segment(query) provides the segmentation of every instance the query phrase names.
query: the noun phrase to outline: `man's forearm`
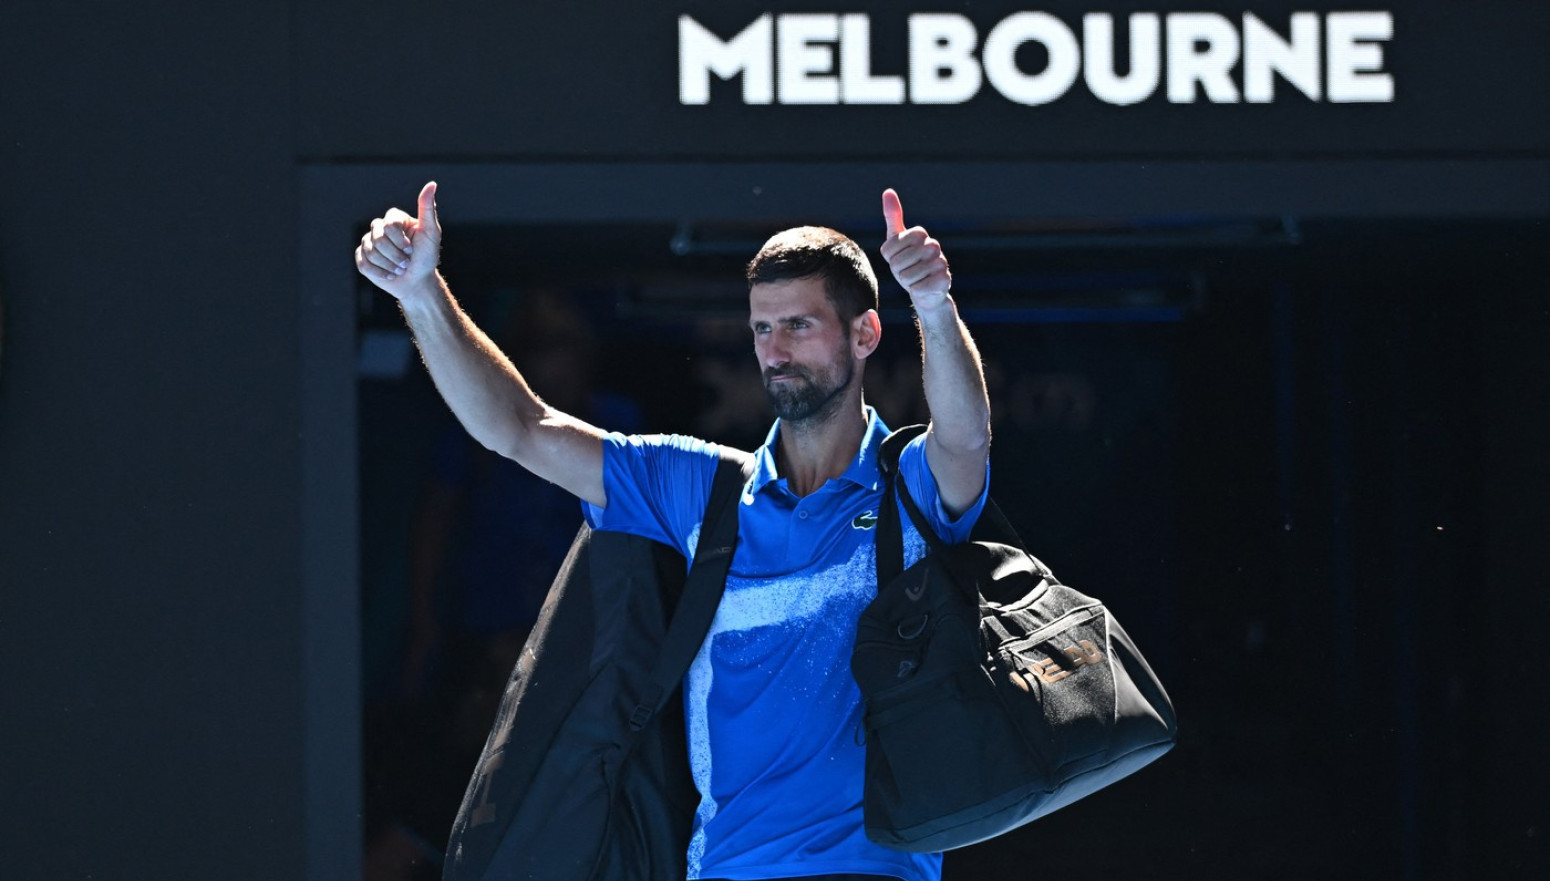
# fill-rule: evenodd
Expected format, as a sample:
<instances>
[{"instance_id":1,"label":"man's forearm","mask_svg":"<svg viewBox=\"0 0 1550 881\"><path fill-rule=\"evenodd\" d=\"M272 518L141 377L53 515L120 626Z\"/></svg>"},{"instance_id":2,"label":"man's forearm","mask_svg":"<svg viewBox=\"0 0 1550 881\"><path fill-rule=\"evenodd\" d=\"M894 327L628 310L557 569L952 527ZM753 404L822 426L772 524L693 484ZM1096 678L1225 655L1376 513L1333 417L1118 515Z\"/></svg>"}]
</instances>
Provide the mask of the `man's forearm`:
<instances>
[{"instance_id":1,"label":"man's forearm","mask_svg":"<svg viewBox=\"0 0 1550 881\"><path fill-rule=\"evenodd\" d=\"M922 340L923 364L923 385L937 442L951 453L970 454L984 450L989 444L989 405L979 353L966 327L959 317L953 300L948 297L931 310L917 310L917 318Z\"/></svg>"},{"instance_id":2,"label":"man's forearm","mask_svg":"<svg viewBox=\"0 0 1550 881\"><path fill-rule=\"evenodd\" d=\"M916 315L922 339L923 385L932 420L926 441L927 461L936 480L940 499L947 511L955 517L971 507L983 490L990 443L989 406L978 351L950 296L943 297L940 303L928 309L917 309Z\"/></svg>"},{"instance_id":3,"label":"man's forearm","mask_svg":"<svg viewBox=\"0 0 1550 881\"><path fill-rule=\"evenodd\" d=\"M470 435L485 447L515 459L528 427L543 419L544 406L511 363L463 311L438 273L426 278L421 289L400 298L401 308L436 388Z\"/></svg>"}]
</instances>

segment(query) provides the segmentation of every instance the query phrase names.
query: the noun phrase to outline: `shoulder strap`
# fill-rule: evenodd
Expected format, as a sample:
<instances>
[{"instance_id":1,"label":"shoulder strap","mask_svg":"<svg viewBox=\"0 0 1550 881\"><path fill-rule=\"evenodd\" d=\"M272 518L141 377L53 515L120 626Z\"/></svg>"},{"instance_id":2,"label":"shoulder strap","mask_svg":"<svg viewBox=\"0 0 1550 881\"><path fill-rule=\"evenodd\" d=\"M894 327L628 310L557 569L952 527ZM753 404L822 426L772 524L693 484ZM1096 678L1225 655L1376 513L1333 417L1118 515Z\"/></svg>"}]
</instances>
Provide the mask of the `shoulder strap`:
<instances>
[{"instance_id":1,"label":"shoulder strap","mask_svg":"<svg viewBox=\"0 0 1550 881\"><path fill-rule=\"evenodd\" d=\"M736 543L738 520L737 498L752 469L752 457L740 451L722 447L721 460L718 464L703 518L694 558L682 593L662 643L662 648L641 701L632 712L629 722L632 730L641 731L678 685L700 647L713 619L722 594Z\"/></svg>"},{"instance_id":2,"label":"shoulder strap","mask_svg":"<svg viewBox=\"0 0 1550 881\"><path fill-rule=\"evenodd\" d=\"M933 530L904 485L899 474L898 461L904 447L928 428L924 425L912 425L895 430L883 441L878 466L887 485L877 528L877 568L879 589L902 573L903 560L902 528L898 513L900 502L914 526L933 552L945 552L946 545ZM989 518L990 525L1000 533L996 538L1003 543L1027 550L1020 537L992 497L987 497L981 519ZM975 532L983 532L977 525Z\"/></svg>"},{"instance_id":3,"label":"shoulder strap","mask_svg":"<svg viewBox=\"0 0 1550 881\"><path fill-rule=\"evenodd\" d=\"M926 430L926 425L910 425L893 431L884 440L881 446L878 463L880 473L885 486L885 491L878 517L876 536L876 559L877 581L879 589L895 580L903 572L903 550L902 527L898 511L898 494L896 489L899 459L903 449L911 440Z\"/></svg>"}]
</instances>

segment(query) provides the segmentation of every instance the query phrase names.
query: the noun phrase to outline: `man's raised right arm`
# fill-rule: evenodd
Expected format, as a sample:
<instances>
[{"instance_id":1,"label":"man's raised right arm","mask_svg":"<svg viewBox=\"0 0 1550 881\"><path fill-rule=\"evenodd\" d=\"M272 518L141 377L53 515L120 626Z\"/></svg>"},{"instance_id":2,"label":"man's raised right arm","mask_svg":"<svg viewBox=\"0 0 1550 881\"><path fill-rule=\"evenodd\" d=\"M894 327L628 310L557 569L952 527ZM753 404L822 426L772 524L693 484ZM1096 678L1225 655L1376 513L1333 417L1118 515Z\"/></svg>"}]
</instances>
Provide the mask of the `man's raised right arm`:
<instances>
[{"instance_id":1,"label":"man's raised right arm","mask_svg":"<svg viewBox=\"0 0 1550 881\"><path fill-rule=\"evenodd\" d=\"M480 443L598 507L607 505L603 479L602 430L547 405L531 389L509 360L461 309L438 271L441 232L435 205L436 183L428 183L420 193L417 218L395 208L373 222L356 251L356 265L363 276L397 299L437 389L470 435Z\"/></svg>"}]
</instances>

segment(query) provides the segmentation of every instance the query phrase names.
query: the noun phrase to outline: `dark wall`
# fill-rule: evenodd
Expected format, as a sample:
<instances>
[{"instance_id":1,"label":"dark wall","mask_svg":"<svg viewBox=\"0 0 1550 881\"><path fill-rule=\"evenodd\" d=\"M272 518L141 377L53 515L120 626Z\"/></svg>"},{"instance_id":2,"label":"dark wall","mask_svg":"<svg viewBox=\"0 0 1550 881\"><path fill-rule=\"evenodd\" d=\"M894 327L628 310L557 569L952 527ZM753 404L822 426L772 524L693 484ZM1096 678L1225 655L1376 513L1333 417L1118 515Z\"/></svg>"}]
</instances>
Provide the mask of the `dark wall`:
<instances>
[{"instance_id":1,"label":"dark wall","mask_svg":"<svg viewBox=\"0 0 1550 881\"><path fill-rule=\"evenodd\" d=\"M1550 593L1545 590L1550 551L1544 532L1550 521L1550 471L1545 451L1550 448L1550 419L1544 408L1550 397L1550 315L1540 266L1523 275L1508 299L1481 319L1491 342L1479 355L1486 389L1481 401L1480 520L1485 524L1481 566L1452 587L1474 613L1465 620L1473 634L1464 641L1494 646L1461 667L1461 674L1474 685L1463 709L1467 725L1477 734L1444 759L1477 784L1454 813L1481 865L1504 876L1534 874L1550 863L1550 804L1530 781L1550 779L1550 762L1545 755L1545 723L1529 683L1542 682L1550 664L1550 645L1544 637L1550 625Z\"/></svg>"},{"instance_id":2,"label":"dark wall","mask_svg":"<svg viewBox=\"0 0 1550 881\"><path fill-rule=\"evenodd\" d=\"M522 3L446 4L429 7L406 0L383 0L369 16L344 3L311 11L297 41L298 70L309 87L298 96L299 146L306 157L351 158L546 156L867 159L923 158L1024 160L1053 158L1413 155L1543 150L1550 144L1550 121L1534 112L1550 62L1538 46L1548 16L1542 4L1518 0L1465 4L1443 0L1350 4L1280 0L1214 0L1189 4L1111 0L977 0L973 3L881 0L771 4L762 0L681 0L671 3L592 0L582 16L572 6ZM765 12L868 13L871 25L871 70L878 75L902 76L908 67L908 16L913 13L960 13L975 25L980 42L1010 13L1043 10L1059 17L1080 41L1083 13L1109 12L1123 35L1129 13L1211 12L1236 25L1250 12L1283 33L1293 11L1392 11L1393 39L1373 43L1394 83L1393 103L1313 102L1281 81L1272 103L1169 103L1161 86L1148 100L1124 107L1092 97L1080 80L1059 100L1029 108L1002 98L987 82L968 103L928 106L742 104L741 82L712 82L709 104L686 107L679 102L678 17L686 14L727 41ZM382 109L389 98L417 110L413 126ZM1039 71L1046 56L1031 46L1018 59L1026 71ZM363 101L371 83L393 83L392 95Z\"/></svg>"},{"instance_id":3,"label":"dark wall","mask_svg":"<svg viewBox=\"0 0 1550 881\"><path fill-rule=\"evenodd\" d=\"M299 577L298 358L289 38L291 23L284 5L153 6L9 3L0 39L0 290L6 315L0 371L0 624L4 814L0 873L10 878L304 878L301 594Z\"/></svg>"}]
</instances>

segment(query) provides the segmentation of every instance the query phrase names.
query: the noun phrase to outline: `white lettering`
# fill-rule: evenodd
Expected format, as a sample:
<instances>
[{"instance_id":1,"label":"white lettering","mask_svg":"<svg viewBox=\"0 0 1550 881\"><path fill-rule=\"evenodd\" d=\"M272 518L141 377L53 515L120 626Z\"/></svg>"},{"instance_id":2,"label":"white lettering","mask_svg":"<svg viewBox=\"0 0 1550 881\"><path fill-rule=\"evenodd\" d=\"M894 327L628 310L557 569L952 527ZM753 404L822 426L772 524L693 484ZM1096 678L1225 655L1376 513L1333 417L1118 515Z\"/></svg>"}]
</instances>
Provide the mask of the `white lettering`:
<instances>
[{"instance_id":1,"label":"white lettering","mask_svg":"<svg viewBox=\"0 0 1550 881\"><path fill-rule=\"evenodd\" d=\"M1167 15L1168 71L1168 100L1174 103L1191 103L1195 101L1197 83L1204 88L1208 100L1214 103L1236 103L1239 96L1230 74L1239 56L1239 38L1231 22L1216 13L1175 13Z\"/></svg>"},{"instance_id":2,"label":"white lettering","mask_svg":"<svg viewBox=\"0 0 1550 881\"><path fill-rule=\"evenodd\" d=\"M1103 101L1122 106L1140 102L1151 96L1159 84L1161 65L1160 19L1156 14L1140 13L1129 16L1129 73L1121 78L1115 69L1113 17L1105 13L1089 13L1083 19L1084 47L1084 77L1089 90Z\"/></svg>"},{"instance_id":3,"label":"white lettering","mask_svg":"<svg viewBox=\"0 0 1550 881\"><path fill-rule=\"evenodd\" d=\"M953 104L966 102L976 95L982 83L981 70L973 55L977 42L975 26L964 16L948 13L922 13L909 16L910 64L910 100L917 104Z\"/></svg>"},{"instance_id":4,"label":"white lettering","mask_svg":"<svg viewBox=\"0 0 1550 881\"><path fill-rule=\"evenodd\" d=\"M1166 75L1165 98L1170 103L1274 103L1278 85L1286 83L1308 100L1341 103L1394 101L1394 78L1385 68L1384 43L1392 39L1394 26L1391 12L1292 12L1285 31L1252 13L1242 13L1241 23L1215 12L1131 13L1126 16L1127 35L1118 34L1117 15L1095 11L1082 16L1080 33L1063 19L1042 11L1014 12L993 25L982 42L974 21L957 13L916 13L908 16L908 57L905 75L873 73L872 17L863 13L764 13L730 39L723 39L685 14L679 17L679 102L688 106L710 102L712 75L728 82L740 77L743 104L836 105L960 104L974 100L986 80L1006 100L1030 107L1065 98L1080 76L1093 97L1112 105L1129 106L1154 99ZM1034 60L1042 49L1043 63Z\"/></svg>"},{"instance_id":5,"label":"white lettering","mask_svg":"<svg viewBox=\"0 0 1550 881\"><path fill-rule=\"evenodd\" d=\"M778 38L777 61L780 104L839 104L839 81L833 74L835 67L835 48L824 44L836 42L839 36L839 16L828 14L785 14L778 17Z\"/></svg>"},{"instance_id":6,"label":"white lettering","mask_svg":"<svg viewBox=\"0 0 1550 881\"><path fill-rule=\"evenodd\" d=\"M1244 14L1243 41L1243 67L1244 97L1249 103L1268 103L1274 101L1274 74L1278 73L1306 96L1317 102L1321 97L1320 58L1320 30L1317 13L1299 12L1291 16L1291 37L1289 42L1251 13Z\"/></svg>"},{"instance_id":7,"label":"white lettering","mask_svg":"<svg viewBox=\"0 0 1550 881\"><path fill-rule=\"evenodd\" d=\"M1381 72L1383 61L1382 48L1371 43L1392 39L1393 18L1389 12L1332 12L1327 17L1327 92L1329 101L1339 103L1368 102L1392 102L1394 98L1394 84L1390 74Z\"/></svg>"},{"instance_id":8,"label":"white lettering","mask_svg":"<svg viewBox=\"0 0 1550 881\"><path fill-rule=\"evenodd\" d=\"M1076 39L1065 23L1044 12L1021 12L1009 16L992 29L983 46L984 75L1003 96L1018 103L1033 106L1048 103L1062 97L1078 77L1081 66L1081 53ZM1027 42L1039 42L1048 52L1048 62L1044 70L1036 74L1025 74L1017 65L1016 52Z\"/></svg>"},{"instance_id":9,"label":"white lettering","mask_svg":"<svg viewBox=\"0 0 1550 881\"><path fill-rule=\"evenodd\" d=\"M901 78L896 76L874 76L871 72L871 50L870 19L864 14L847 14L842 18L840 42L841 74L841 95L846 104L903 104L905 97L905 87Z\"/></svg>"},{"instance_id":10,"label":"white lettering","mask_svg":"<svg viewBox=\"0 0 1550 881\"><path fill-rule=\"evenodd\" d=\"M685 14L679 18L679 69L680 103L687 105L701 105L709 103L710 91L709 77L712 72L726 81L741 73L743 78L743 100L745 104L770 104L773 98L773 64L771 54L771 17L766 13L726 43Z\"/></svg>"}]
</instances>

